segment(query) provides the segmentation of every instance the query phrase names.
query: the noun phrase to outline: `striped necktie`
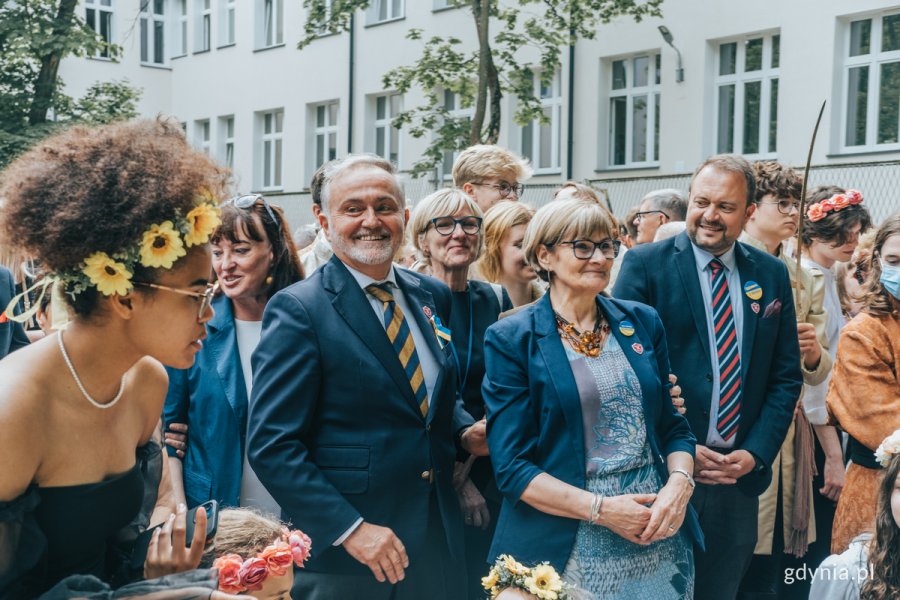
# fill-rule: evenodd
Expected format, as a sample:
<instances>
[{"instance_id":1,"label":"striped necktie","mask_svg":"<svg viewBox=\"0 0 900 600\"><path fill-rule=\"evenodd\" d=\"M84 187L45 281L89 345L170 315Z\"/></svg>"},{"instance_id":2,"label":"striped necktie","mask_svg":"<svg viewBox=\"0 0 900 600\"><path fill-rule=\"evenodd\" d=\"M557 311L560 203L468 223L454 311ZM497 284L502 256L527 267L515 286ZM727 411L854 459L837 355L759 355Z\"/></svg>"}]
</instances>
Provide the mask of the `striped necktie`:
<instances>
[{"instance_id":1,"label":"striped necktie","mask_svg":"<svg viewBox=\"0 0 900 600\"><path fill-rule=\"evenodd\" d=\"M741 366L733 310L724 265L716 258L708 263L711 279L713 321L715 330L716 347L719 372L719 400L717 416L717 432L727 442L735 435L740 417L741 393Z\"/></svg>"},{"instance_id":2,"label":"striped necktie","mask_svg":"<svg viewBox=\"0 0 900 600\"><path fill-rule=\"evenodd\" d=\"M383 303L383 315L384 323L389 340L397 354L408 379L421 413L423 417L427 415L429 405L424 377L412 334L401 309L390 290L391 282L386 282L381 284L372 284L365 288L368 293Z\"/></svg>"}]
</instances>

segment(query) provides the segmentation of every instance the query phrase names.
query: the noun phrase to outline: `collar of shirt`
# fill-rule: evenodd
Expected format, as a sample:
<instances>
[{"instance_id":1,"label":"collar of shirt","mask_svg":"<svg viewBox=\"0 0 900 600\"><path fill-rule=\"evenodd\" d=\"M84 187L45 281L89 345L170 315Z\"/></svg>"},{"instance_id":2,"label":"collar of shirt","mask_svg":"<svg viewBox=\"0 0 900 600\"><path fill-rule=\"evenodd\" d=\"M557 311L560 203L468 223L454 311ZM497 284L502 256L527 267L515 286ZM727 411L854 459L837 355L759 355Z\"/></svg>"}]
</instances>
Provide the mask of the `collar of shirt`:
<instances>
[{"instance_id":1,"label":"collar of shirt","mask_svg":"<svg viewBox=\"0 0 900 600\"><path fill-rule=\"evenodd\" d=\"M392 264L386 279L380 280L376 280L354 269L345 263L343 264L346 267L357 283L364 291L367 286L374 284L381 284L386 282L390 282L394 289L398 289L394 267Z\"/></svg>"},{"instance_id":2,"label":"collar of shirt","mask_svg":"<svg viewBox=\"0 0 900 600\"><path fill-rule=\"evenodd\" d=\"M720 260L729 272L733 272L736 268L735 243L726 252L719 256L715 256L707 251L700 248L691 241L691 246L693 250L697 266L701 271L706 270L710 261L716 258Z\"/></svg>"}]
</instances>

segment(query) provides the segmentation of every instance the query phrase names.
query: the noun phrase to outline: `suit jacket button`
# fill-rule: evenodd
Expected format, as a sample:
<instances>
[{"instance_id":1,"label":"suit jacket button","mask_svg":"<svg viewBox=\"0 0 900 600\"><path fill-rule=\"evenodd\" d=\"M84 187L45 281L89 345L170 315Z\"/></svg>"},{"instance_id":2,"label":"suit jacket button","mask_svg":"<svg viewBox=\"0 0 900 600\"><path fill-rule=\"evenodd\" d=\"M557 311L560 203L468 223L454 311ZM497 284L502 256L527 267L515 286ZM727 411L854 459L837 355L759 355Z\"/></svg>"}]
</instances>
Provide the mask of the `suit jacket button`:
<instances>
[{"instance_id":1,"label":"suit jacket button","mask_svg":"<svg viewBox=\"0 0 900 600\"><path fill-rule=\"evenodd\" d=\"M431 425L430 423L426 425L426 431L429 432L431 431Z\"/></svg>"},{"instance_id":2,"label":"suit jacket button","mask_svg":"<svg viewBox=\"0 0 900 600\"><path fill-rule=\"evenodd\" d=\"M709 382L713 381L712 380L712 374L708 373L706 375L706 380Z\"/></svg>"},{"instance_id":3,"label":"suit jacket button","mask_svg":"<svg viewBox=\"0 0 900 600\"><path fill-rule=\"evenodd\" d=\"M424 471L421 474L421 478L429 483L433 482L433 473L431 469Z\"/></svg>"}]
</instances>

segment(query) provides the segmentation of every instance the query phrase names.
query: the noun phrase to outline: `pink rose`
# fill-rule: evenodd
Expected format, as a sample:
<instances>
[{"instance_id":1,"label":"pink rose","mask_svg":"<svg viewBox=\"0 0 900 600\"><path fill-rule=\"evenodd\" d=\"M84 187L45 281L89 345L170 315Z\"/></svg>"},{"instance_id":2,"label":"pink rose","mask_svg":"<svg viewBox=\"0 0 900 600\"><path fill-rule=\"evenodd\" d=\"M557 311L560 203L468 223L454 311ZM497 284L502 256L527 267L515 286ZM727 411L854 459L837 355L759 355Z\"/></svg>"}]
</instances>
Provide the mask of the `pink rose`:
<instances>
[{"instance_id":1,"label":"pink rose","mask_svg":"<svg viewBox=\"0 0 900 600\"><path fill-rule=\"evenodd\" d=\"M292 549L288 543L282 540L278 540L273 544L265 548L258 556L262 559L266 561L269 571L275 576L281 576L285 574L293 561Z\"/></svg>"},{"instance_id":2,"label":"pink rose","mask_svg":"<svg viewBox=\"0 0 900 600\"><path fill-rule=\"evenodd\" d=\"M290 533L288 540L291 548L294 564L299 567L303 567L303 563L309 558L311 551L312 544L310 538L301 531L295 530Z\"/></svg>"},{"instance_id":3,"label":"pink rose","mask_svg":"<svg viewBox=\"0 0 900 600\"><path fill-rule=\"evenodd\" d=\"M835 206L833 198L829 198L820 202L819 204L823 212L827 213L834 210Z\"/></svg>"},{"instance_id":4,"label":"pink rose","mask_svg":"<svg viewBox=\"0 0 900 600\"><path fill-rule=\"evenodd\" d=\"M236 554L227 554L216 559L213 565L214 568L218 569L218 589L229 594L237 594L241 592L245 589L241 583L240 573L243 562L240 556Z\"/></svg>"},{"instance_id":5,"label":"pink rose","mask_svg":"<svg viewBox=\"0 0 900 600\"><path fill-rule=\"evenodd\" d=\"M241 568L240 573L241 584L249 591L253 591L261 589L263 582L268 575L268 567L266 561L259 557L255 557L246 560Z\"/></svg>"},{"instance_id":6,"label":"pink rose","mask_svg":"<svg viewBox=\"0 0 900 600\"><path fill-rule=\"evenodd\" d=\"M826 213L822 208L821 203L817 203L810 206L807 210L807 218L812 222L816 222L824 218Z\"/></svg>"},{"instance_id":7,"label":"pink rose","mask_svg":"<svg viewBox=\"0 0 900 600\"><path fill-rule=\"evenodd\" d=\"M841 194L836 194L832 199L834 206L834 211L839 211L845 208L850 205L850 201L845 195Z\"/></svg>"},{"instance_id":8,"label":"pink rose","mask_svg":"<svg viewBox=\"0 0 900 600\"><path fill-rule=\"evenodd\" d=\"M850 205L857 205L863 202L863 197L861 193L857 190L850 189L852 190L847 190L846 194L845 194L849 201Z\"/></svg>"}]
</instances>

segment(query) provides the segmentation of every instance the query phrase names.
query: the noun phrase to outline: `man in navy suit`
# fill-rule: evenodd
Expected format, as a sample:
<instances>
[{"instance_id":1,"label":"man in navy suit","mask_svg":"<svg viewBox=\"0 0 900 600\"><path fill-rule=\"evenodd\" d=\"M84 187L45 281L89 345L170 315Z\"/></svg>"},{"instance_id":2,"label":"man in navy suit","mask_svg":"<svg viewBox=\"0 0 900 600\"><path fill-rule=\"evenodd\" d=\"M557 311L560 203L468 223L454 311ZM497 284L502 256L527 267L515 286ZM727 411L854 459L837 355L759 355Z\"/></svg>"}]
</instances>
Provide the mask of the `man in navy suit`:
<instances>
[{"instance_id":1,"label":"man in navy suit","mask_svg":"<svg viewBox=\"0 0 900 600\"><path fill-rule=\"evenodd\" d=\"M677 376L687 408L686 415L698 441L695 469L697 488L691 501L698 513L705 538L706 552L696 554L696 599L735 599L738 585L752 557L757 535L758 497L771 482L771 465L787 432L802 384L794 304L787 269L778 259L736 241L755 206L755 182L750 163L735 155L718 155L707 160L693 173L685 233L661 242L639 246L626 254L613 296L653 305L661 316L669 344L672 369Z\"/></svg>"},{"instance_id":2,"label":"man in navy suit","mask_svg":"<svg viewBox=\"0 0 900 600\"><path fill-rule=\"evenodd\" d=\"M313 539L313 557L296 579L294 595L309 600L446 598L456 600L465 596L465 572L461 562L463 525L452 483L457 440L472 453L486 454L484 424L475 425L458 400L448 324L451 299L449 288L434 279L394 267L391 260L403 241L408 211L391 163L374 156L354 155L330 165L324 173L319 221L334 250L334 257L305 280L278 292L266 306L261 340L253 356L254 382L249 417L248 453L252 467L284 511L284 515Z\"/></svg>"},{"instance_id":3,"label":"man in navy suit","mask_svg":"<svg viewBox=\"0 0 900 600\"><path fill-rule=\"evenodd\" d=\"M27 336L21 323L6 320L3 316L0 321L0 358L4 357L11 352L25 346L29 343ZM5 310L15 294L15 282L12 274L7 268L0 266L0 314Z\"/></svg>"}]
</instances>

